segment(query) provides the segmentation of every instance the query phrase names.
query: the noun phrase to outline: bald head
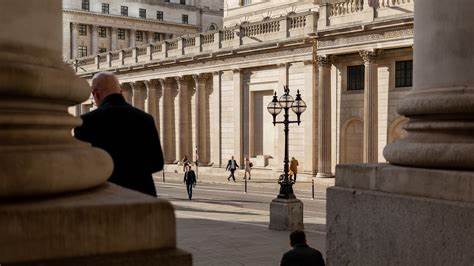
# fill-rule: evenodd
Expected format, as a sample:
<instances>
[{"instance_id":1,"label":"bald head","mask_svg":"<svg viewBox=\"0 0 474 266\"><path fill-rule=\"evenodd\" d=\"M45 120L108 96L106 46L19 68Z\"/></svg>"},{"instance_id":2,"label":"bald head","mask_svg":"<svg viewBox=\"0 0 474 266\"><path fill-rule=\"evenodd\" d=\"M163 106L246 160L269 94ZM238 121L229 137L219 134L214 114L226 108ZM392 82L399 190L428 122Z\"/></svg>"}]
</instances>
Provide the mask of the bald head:
<instances>
[{"instance_id":1,"label":"bald head","mask_svg":"<svg viewBox=\"0 0 474 266\"><path fill-rule=\"evenodd\" d=\"M92 80L92 93L95 101L98 106L100 106L104 98L109 95L114 94L121 93L120 83L117 78L113 73L109 72L101 72L96 74L95 74Z\"/></svg>"}]
</instances>

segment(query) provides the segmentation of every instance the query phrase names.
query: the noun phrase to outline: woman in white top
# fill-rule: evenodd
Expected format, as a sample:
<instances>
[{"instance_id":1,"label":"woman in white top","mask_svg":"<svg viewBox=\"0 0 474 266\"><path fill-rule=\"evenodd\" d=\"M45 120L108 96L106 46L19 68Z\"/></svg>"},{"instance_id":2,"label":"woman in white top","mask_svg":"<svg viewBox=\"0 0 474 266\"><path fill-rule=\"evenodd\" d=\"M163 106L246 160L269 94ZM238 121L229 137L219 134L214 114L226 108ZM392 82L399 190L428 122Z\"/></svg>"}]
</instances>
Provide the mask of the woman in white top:
<instances>
[{"instance_id":1,"label":"woman in white top","mask_svg":"<svg viewBox=\"0 0 474 266\"><path fill-rule=\"evenodd\" d=\"M247 172L248 174L248 179L250 180L251 178L251 169L253 165L250 161L248 157L245 157L245 170L244 179L246 179L247 177Z\"/></svg>"}]
</instances>

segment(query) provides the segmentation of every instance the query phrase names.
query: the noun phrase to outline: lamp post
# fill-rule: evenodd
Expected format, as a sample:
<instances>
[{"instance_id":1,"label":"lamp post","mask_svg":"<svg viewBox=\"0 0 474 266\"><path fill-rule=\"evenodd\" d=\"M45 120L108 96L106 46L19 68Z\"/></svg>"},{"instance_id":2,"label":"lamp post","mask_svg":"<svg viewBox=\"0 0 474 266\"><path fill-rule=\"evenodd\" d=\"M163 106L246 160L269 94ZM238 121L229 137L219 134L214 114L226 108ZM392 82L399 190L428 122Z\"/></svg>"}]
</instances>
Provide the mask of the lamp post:
<instances>
[{"instance_id":1,"label":"lamp post","mask_svg":"<svg viewBox=\"0 0 474 266\"><path fill-rule=\"evenodd\" d=\"M294 181L290 180L289 175L289 147L288 141L289 129L289 125L293 123L300 125L301 121L301 114L307 109L306 103L302 99L299 90L297 92L296 97L293 101L293 97L289 94L289 90L288 86L284 86L284 94L278 99L276 92L274 93L273 100L268 104L267 109L273 117L273 122L274 126L277 124L283 124L284 126L285 141L284 168L284 172L279 182L280 184L280 190L278 198L283 199L292 199L296 198L293 191L293 187ZM296 115L298 120L291 121L289 118L289 112L290 108ZM277 116L281 113L282 109L284 112L284 119L281 121L277 121Z\"/></svg>"},{"instance_id":2,"label":"lamp post","mask_svg":"<svg viewBox=\"0 0 474 266\"><path fill-rule=\"evenodd\" d=\"M295 123L299 125L301 124L301 114L305 111L307 107L306 103L302 99L298 89L295 100L291 95L288 86L284 86L284 93L279 99L275 91L272 101L268 104L267 109L273 117L273 124L283 124L284 126L285 141L284 168L284 172L280 177L279 183L280 185L280 190L276 199L272 200L270 207L270 221L269 228L275 230L299 230L303 229L303 203L294 196L293 187L294 182L289 177L289 136L289 125ZM296 120L289 120L290 109L296 114L297 118ZM277 121L277 116L283 111L284 116L282 121Z\"/></svg>"}]
</instances>

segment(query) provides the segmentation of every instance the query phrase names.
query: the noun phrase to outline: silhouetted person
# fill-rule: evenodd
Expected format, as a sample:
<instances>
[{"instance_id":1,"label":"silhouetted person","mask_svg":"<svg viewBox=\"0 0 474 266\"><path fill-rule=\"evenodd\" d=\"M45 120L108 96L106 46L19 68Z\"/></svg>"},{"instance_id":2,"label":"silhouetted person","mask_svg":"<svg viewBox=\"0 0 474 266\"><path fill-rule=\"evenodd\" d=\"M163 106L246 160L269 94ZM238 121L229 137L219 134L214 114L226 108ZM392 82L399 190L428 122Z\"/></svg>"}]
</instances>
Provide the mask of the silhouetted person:
<instances>
[{"instance_id":1,"label":"silhouetted person","mask_svg":"<svg viewBox=\"0 0 474 266\"><path fill-rule=\"evenodd\" d=\"M94 146L105 150L111 155L114 165L113 172L108 181L124 187L138 191L156 197L156 191L152 177L152 173L162 170L164 162L162 151L153 117L127 103L121 93L120 83L113 73L103 72L95 75L92 81L92 94L97 105L97 109L81 116L83 124L74 130L76 138L90 143Z\"/></svg>"},{"instance_id":2,"label":"silhouetted person","mask_svg":"<svg viewBox=\"0 0 474 266\"><path fill-rule=\"evenodd\" d=\"M196 183L197 182L196 177L194 170L193 171L190 165L189 165L184 177L184 182L186 185L188 196L188 197L191 201L192 197L192 190Z\"/></svg>"},{"instance_id":3,"label":"silhouetted person","mask_svg":"<svg viewBox=\"0 0 474 266\"><path fill-rule=\"evenodd\" d=\"M231 177L235 183L236 182L235 178L234 173L239 166L234 158L234 156L232 156L228 163L226 167L226 171L229 170L230 172L228 179L229 182Z\"/></svg>"},{"instance_id":4,"label":"silhouetted person","mask_svg":"<svg viewBox=\"0 0 474 266\"><path fill-rule=\"evenodd\" d=\"M281 266L324 266L325 264L324 260L321 253L317 250L307 245L305 233L297 230L290 234L290 244L293 249L289 251L284 254L281 260Z\"/></svg>"},{"instance_id":5,"label":"silhouetted person","mask_svg":"<svg viewBox=\"0 0 474 266\"><path fill-rule=\"evenodd\" d=\"M299 163L298 160L297 160L293 157L292 156L290 163L290 170L293 176L293 179L296 184L296 182L297 175Z\"/></svg>"}]
</instances>

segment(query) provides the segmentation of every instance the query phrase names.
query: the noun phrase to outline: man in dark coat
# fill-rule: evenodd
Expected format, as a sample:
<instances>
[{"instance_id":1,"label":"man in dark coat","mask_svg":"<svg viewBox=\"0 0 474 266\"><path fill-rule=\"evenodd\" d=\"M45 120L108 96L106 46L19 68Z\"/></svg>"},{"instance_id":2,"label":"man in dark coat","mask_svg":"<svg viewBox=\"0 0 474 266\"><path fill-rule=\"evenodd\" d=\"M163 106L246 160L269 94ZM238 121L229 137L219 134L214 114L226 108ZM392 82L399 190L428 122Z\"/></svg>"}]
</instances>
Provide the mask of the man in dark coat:
<instances>
[{"instance_id":1,"label":"man in dark coat","mask_svg":"<svg viewBox=\"0 0 474 266\"><path fill-rule=\"evenodd\" d=\"M84 124L74 129L75 137L80 140L91 143L95 147L101 148L109 153L113 159L114 167L113 172L108 181L124 187L153 196L157 196L152 174L163 169L164 161L160 143L153 117L127 103L121 93L120 83L113 73L103 72L95 75L92 82L92 93L98 108L81 116Z\"/></svg>"},{"instance_id":2,"label":"man in dark coat","mask_svg":"<svg viewBox=\"0 0 474 266\"><path fill-rule=\"evenodd\" d=\"M184 183L186 184L187 191L189 200L193 199L192 198L192 190L196 183L196 177L195 173L192 169L190 165L189 164L188 169L185 173L184 179Z\"/></svg>"},{"instance_id":3,"label":"man in dark coat","mask_svg":"<svg viewBox=\"0 0 474 266\"><path fill-rule=\"evenodd\" d=\"M229 170L230 172L228 179L229 182L231 177L235 183L236 182L235 178L234 173L239 166L234 158L234 156L232 156L228 163L226 167L226 171Z\"/></svg>"},{"instance_id":4,"label":"man in dark coat","mask_svg":"<svg viewBox=\"0 0 474 266\"><path fill-rule=\"evenodd\" d=\"M324 266L325 264L324 260L321 253L317 250L307 245L305 233L302 231L295 231L290 234L290 245L294 248L284 254L281 260L281 266Z\"/></svg>"}]
</instances>

